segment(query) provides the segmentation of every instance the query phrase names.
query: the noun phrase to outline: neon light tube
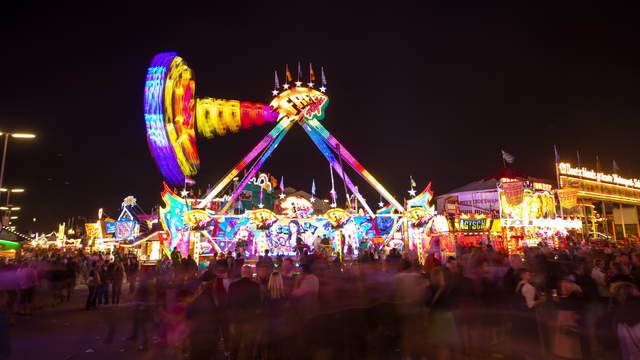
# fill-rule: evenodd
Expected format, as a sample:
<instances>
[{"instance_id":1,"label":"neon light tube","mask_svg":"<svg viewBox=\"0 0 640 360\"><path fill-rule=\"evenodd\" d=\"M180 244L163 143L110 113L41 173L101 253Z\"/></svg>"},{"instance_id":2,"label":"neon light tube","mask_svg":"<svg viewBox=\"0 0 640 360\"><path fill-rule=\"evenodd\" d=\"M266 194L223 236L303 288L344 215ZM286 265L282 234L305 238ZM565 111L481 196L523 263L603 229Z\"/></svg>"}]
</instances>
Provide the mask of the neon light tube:
<instances>
[{"instance_id":1,"label":"neon light tube","mask_svg":"<svg viewBox=\"0 0 640 360\"><path fill-rule=\"evenodd\" d=\"M283 138L291 126L291 122L287 119L280 121L277 127L279 127L286 123L286 126L283 131L280 131L278 135L265 152L250 171L244 178L241 183L238 187L234 192L231 197L220 212L225 214L228 209L235 201L244 188L250 180L250 179L254 177L257 172L275 149Z\"/></svg>"},{"instance_id":2,"label":"neon light tube","mask_svg":"<svg viewBox=\"0 0 640 360\"><path fill-rule=\"evenodd\" d=\"M227 185L227 184L259 154L277 137L283 132L290 122L288 119L283 119L245 156L205 197L195 208L203 208L213 200Z\"/></svg>"},{"instance_id":3,"label":"neon light tube","mask_svg":"<svg viewBox=\"0 0 640 360\"><path fill-rule=\"evenodd\" d=\"M338 142L336 138L331 135L317 120L311 119L307 123L318 132L324 139L330 147L346 160L353 169L358 173L373 187L391 204L400 212L404 212L404 208L400 204L359 162L349 153L347 149Z\"/></svg>"},{"instance_id":4,"label":"neon light tube","mask_svg":"<svg viewBox=\"0 0 640 360\"><path fill-rule=\"evenodd\" d=\"M346 184L348 188L352 191L361 204L373 218L375 215L359 192L355 187L350 179L344 171L340 164L336 159L331 151L323 141L322 137L316 133L307 123L299 122L300 124L307 133L312 140L336 171Z\"/></svg>"}]
</instances>

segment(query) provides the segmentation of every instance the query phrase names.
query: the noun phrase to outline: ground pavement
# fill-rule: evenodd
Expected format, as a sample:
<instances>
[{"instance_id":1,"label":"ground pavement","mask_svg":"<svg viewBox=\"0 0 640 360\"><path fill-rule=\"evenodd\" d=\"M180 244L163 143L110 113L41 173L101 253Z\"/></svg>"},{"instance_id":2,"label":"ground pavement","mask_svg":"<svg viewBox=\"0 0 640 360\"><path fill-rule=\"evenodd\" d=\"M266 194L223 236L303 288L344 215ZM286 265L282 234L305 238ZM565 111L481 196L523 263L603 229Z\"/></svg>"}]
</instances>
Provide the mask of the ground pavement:
<instances>
[{"instance_id":1,"label":"ground pavement","mask_svg":"<svg viewBox=\"0 0 640 360\"><path fill-rule=\"evenodd\" d=\"M95 360L110 359L134 359L159 358L157 353L143 352L137 351L136 345L125 339L131 334L132 324L131 319L132 315L131 296L127 294L129 288L125 285L123 290L124 294L120 305L102 307L97 310L87 311L84 308L87 292L86 286L79 285L70 302L36 311L31 318L17 317L15 324L10 329L12 352L10 359L23 359L72 360L91 359ZM112 321L116 329L112 344L104 344L104 340L107 333L107 320ZM40 291L38 304L49 303L46 293ZM153 337L150 335L150 347L155 348Z\"/></svg>"}]
</instances>

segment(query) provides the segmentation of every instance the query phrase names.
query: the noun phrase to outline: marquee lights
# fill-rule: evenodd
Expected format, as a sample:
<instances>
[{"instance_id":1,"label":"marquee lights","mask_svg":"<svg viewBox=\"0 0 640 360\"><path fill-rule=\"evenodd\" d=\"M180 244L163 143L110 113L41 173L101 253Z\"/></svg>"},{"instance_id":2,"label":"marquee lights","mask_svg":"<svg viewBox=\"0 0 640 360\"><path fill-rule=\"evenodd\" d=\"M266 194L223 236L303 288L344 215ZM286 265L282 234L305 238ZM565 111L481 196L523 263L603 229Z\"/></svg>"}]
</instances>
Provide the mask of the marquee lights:
<instances>
[{"instance_id":1,"label":"marquee lights","mask_svg":"<svg viewBox=\"0 0 640 360\"><path fill-rule=\"evenodd\" d=\"M313 89L301 87L296 87L285 91L274 98L270 104L273 110L278 112L281 118L286 117L292 120L299 120L303 117L310 119L314 118L320 120L324 117L324 111L328 103L328 96Z\"/></svg>"},{"instance_id":2,"label":"marquee lights","mask_svg":"<svg viewBox=\"0 0 640 360\"><path fill-rule=\"evenodd\" d=\"M570 176L595 180L599 182L607 183L640 189L640 179L629 179L621 177L616 174L607 174L582 167L583 168L574 168L568 163L559 163L558 168L560 174Z\"/></svg>"}]
</instances>

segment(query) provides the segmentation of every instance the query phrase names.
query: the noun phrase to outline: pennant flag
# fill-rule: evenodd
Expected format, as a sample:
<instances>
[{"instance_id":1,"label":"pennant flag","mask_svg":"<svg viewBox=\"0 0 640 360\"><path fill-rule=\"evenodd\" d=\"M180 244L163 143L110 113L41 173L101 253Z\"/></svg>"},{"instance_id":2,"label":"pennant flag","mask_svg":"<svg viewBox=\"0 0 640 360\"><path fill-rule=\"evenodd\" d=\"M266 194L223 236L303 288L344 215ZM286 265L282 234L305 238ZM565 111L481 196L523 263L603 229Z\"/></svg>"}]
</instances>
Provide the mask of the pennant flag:
<instances>
[{"instance_id":1,"label":"pennant flag","mask_svg":"<svg viewBox=\"0 0 640 360\"><path fill-rule=\"evenodd\" d=\"M275 87L276 89L280 87L278 75L277 70L274 71L275 75Z\"/></svg>"},{"instance_id":2,"label":"pennant flag","mask_svg":"<svg viewBox=\"0 0 640 360\"><path fill-rule=\"evenodd\" d=\"M285 190L284 185L284 180L283 176L281 176L280 185L280 189L283 194Z\"/></svg>"},{"instance_id":3,"label":"pennant flag","mask_svg":"<svg viewBox=\"0 0 640 360\"><path fill-rule=\"evenodd\" d=\"M413 178L412 177L411 175L410 178L410 184L412 188L417 186L416 185L416 184Z\"/></svg>"},{"instance_id":4,"label":"pennant flag","mask_svg":"<svg viewBox=\"0 0 640 360\"><path fill-rule=\"evenodd\" d=\"M327 86L327 82L324 71L323 67L321 67L321 79L322 85L326 87Z\"/></svg>"},{"instance_id":5,"label":"pennant flag","mask_svg":"<svg viewBox=\"0 0 640 360\"><path fill-rule=\"evenodd\" d=\"M301 75L301 65L299 61L298 60L297 77L297 81L300 81Z\"/></svg>"},{"instance_id":6,"label":"pennant flag","mask_svg":"<svg viewBox=\"0 0 640 360\"><path fill-rule=\"evenodd\" d=\"M613 161L613 172L614 174L618 174L620 170L620 169L616 161L614 159Z\"/></svg>"},{"instance_id":7,"label":"pennant flag","mask_svg":"<svg viewBox=\"0 0 640 360\"><path fill-rule=\"evenodd\" d=\"M185 185L192 185L196 184L196 181L191 178L187 176L185 176Z\"/></svg>"},{"instance_id":8,"label":"pennant flag","mask_svg":"<svg viewBox=\"0 0 640 360\"><path fill-rule=\"evenodd\" d=\"M315 179L312 180L311 194L315 196L316 194L316 188Z\"/></svg>"},{"instance_id":9,"label":"pennant flag","mask_svg":"<svg viewBox=\"0 0 640 360\"><path fill-rule=\"evenodd\" d=\"M508 153L501 149L502 157L505 162L510 164L514 162L515 158L516 157Z\"/></svg>"},{"instance_id":10,"label":"pennant flag","mask_svg":"<svg viewBox=\"0 0 640 360\"><path fill-rule=\"evenodd\" d=\"M600 172L600 168L599 157L600 156L596 155L596 172Z\"/></svg>"},{"instance_id":11,"label":"pennant flag","mask_svg":"<svg viewBox=\"0 0 640 360\"><path fill-rule=\"evenodd\" d=\"M315 75L311 62L309 65L310 71L309 75L310 79L311 82L315 81Z\"/></svg>"},{"instance_id":12,"label":"pennant flag","mask_svg":"<svg viewBox=\"0 0 640 360\"><path fill-rule=\"evenodd\" d=\"M560 157L556 146L554 143L554 148L555 162L558 163L560 162Z\"/></svg>"},{"instance_id":13,"label":"pennant flag","mask_svg":"<svg viewBox=\"0 0 640 360\"><path fill-rule=\"evenodd\" d=\"M292 80L292 76L287 64L285 67L286 76L286 80L287 82L291 82Z\"/></svg>"},{"instance_id":14,"label":"pennant flag","mask_svg":"<svg viewBox=\"0 0 640 360\"><path fill-rule=\"evenodd\" d=\"M259 197L260 203L262 203L263 199L263 189L261 186L260 191Z\"/></svg>"}]
</instances>

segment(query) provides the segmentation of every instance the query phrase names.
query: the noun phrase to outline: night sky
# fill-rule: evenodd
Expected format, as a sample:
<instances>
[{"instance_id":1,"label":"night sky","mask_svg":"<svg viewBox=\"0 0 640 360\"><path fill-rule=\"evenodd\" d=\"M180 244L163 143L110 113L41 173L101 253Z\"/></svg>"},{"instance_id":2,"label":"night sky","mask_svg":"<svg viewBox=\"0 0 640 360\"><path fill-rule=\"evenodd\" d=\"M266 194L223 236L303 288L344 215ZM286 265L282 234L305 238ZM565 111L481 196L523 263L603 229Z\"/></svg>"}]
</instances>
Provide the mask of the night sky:
<instances>
[{"instance_id":1,"label":"night sky","mask_svg":"<svg viewBox=\"0 0 640 360\"><path fill-rule=\"evenodd\" d=\"M609 171L615 158L625 176L640 176L637 141L640 125L637 12L624 8L589 8L586 1L576 6L520 2L502 7L480 7L491 2L387 2L376 8L371 1L357 6L345 1L337 8L323 2L267 3L260 5L244 1L189 7L184 1L170 5L108 2L104 7L87 1L80 7L50 1L47 5L21 1L4 1L0 13L1 79L0 92L0 131L31 131L39 135L35 141L10 140L4 186L24 186L28 192L15 196L12 203L22 206L19 230L51 231L56 223L80 215L94 221L101 206L110 216L117 216L121 200L133 194L147 211L160 202L161 178L148 151L143 118L143 91L146 69L156 52L176 50L195 72L197 95L269 103L273 86L273 71L301 61L306 71L309 61L326 69L330 102L324 124L388 190L400 199L407 195L410 173L421 188L429 180L438 194L493 173L501 168L500 148L516 156L514 168L531 175L554 179L553 144L557 144L563 159L574 163L579 148L585 165L594 168L597 153L602 168ZM328 196L329 166L300 127L293 127L264 168L278 178L283 174L286 185L308 191L315 177L320 196ZM271 129L264 127L214 139L198 139L202 170L196 179L203 188L216 182ZM375 209L378 198L354 172L349 173Z\"/></svg>"}]
</instances>

